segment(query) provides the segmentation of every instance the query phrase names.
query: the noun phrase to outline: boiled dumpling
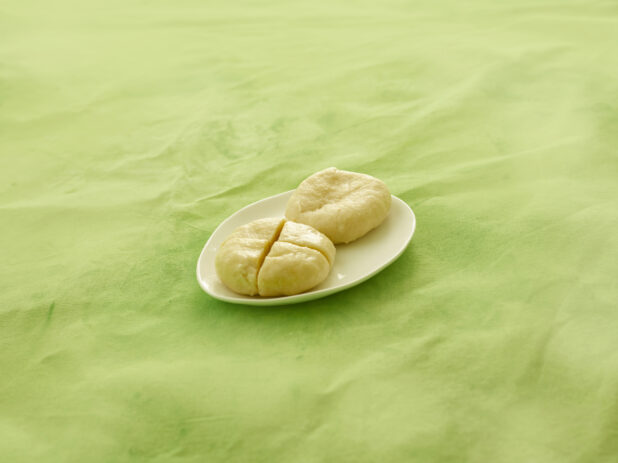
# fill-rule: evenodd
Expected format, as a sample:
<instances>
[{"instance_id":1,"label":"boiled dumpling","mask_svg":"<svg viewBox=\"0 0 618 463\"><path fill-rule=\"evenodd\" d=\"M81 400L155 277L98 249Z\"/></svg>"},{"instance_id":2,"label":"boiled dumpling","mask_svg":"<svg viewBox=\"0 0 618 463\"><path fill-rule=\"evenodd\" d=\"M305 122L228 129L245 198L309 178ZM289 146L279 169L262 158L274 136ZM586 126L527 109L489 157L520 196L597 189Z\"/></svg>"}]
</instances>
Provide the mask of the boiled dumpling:
<instances>
[{"instance_id":1,"label":"boiled dumpling","mask_svg":"<svg viewBox=\"0 0 618 463\"><path fill-rule=\"evenodd\" d=\"M303 292L319 284L327 277L334 262L335 248L332 242L323 234L308 225L296 223L282 219L260 219L237 228L224 242L218 250L215 259L215 268L220 279L229 288L241 294L267 296L286 296Z\"/></svg>"},{"instance_id":2,"label":"boiled dumpling","mask_svg":"<svg viewBox=\"0 0 618 463\"><path fill-rule=\"evenodd\" d=\"M389 213L391 202L391 195L386 185L380 180L369 175L341 170L332 167L313 174L302 182L291 196L287 204L285 215L289 220L309 225L323 233L334 243L348 243L361 237L382 223Z\"/></svg>"}]
</instances>

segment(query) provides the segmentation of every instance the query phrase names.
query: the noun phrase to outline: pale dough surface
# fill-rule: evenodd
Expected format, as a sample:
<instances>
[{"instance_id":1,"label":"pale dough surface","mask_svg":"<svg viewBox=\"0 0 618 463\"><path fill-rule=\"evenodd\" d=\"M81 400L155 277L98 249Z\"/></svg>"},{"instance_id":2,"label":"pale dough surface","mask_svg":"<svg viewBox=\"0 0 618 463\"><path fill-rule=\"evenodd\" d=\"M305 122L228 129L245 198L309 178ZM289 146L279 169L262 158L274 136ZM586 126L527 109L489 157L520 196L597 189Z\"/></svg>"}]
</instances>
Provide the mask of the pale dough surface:
<instances>
[{"instance_id":1,"label":"pale dough surface","mask_svg":"<svg viewBox=\"0 0 618 463\"><path fill-rule=\"evenodd\" d=\"M322 233L318 231L314 228L308 225L290 221L287 221L284 225L279 236L278 241L286 242L314 249L322 253L331 265L334 261L336 251L334 245L331 240Z\"/></svg>"},{"instance_id":2,"label":"pale dough surface","mask_svg":"<svg viewBox=\"0 0 618 463\"><path fill-rule=\"evenodd\" d=\"M303 292L315 286L324 280L328 274L331 267L325 256L319 251L287 242L277 241L273 245L258 274L258 288L261 296L276 296L291 295Z\"/></svg>"},{"instance_id":3,"label":"pale dough surface","mask_svg":"<svg viewBox=\"0 0 618 463\"><path fill-rule=\"evenodd\" d=\"M215 259L215 266L218 276L227 287L238 293L252 296L258 294L257 275L266 253L279 233L284 220L279 218L268 218L254 221L237 228L220 246Z\"/></svg>"},{"instance_id":4,"label":"pale dough surface","mask_svg":"<svg viewBox=\"0 0 618 463\"><path fill-rule=\"evenodd\" d=\"M254 221L237 228L222 244L217 252L215 263L217 275L226 286L237 293L253 296L282 296L295 294L308 290L323 281L329 273L335 258L335 246L326 236L310 226L280 219L269 218Z\"/></svg>"},{"instance_id":5,"label":"pale dough surface","mask_svg":"<svg viewBox=\"0 0 618 463\"><path fill-rule=\"evenodd\" d=\"M391 195L386 185L380 180L369 175L341 170L331 167L311 175L301 183L289 199L286 209L285 216L290 220L312 226L327 236L334 243L348 243L361 237L382 223L389 213L391 201Z\"/></svg>"}]
</instances>

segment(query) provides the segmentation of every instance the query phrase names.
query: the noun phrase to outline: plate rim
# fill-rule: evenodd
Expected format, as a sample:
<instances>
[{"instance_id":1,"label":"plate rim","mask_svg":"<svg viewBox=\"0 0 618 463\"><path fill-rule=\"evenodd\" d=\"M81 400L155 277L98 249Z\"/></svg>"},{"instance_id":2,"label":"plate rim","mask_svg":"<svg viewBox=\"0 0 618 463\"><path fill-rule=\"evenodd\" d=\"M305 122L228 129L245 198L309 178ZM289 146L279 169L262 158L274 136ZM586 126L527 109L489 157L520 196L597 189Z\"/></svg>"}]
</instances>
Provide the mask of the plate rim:
<instances>
[{"instance_id":1,"label":"plate rim","mask_svg":"<svg viewBox=\"0 0 618 463\"><path fill-rule=\"evenodd\" d=\"M242 207L222 221L211 233L208 239L202 249L197 260L196 271L196 278L202 290L215 299L225 302L235 304L257 306L272 306L290 304L294 304L325 297L336 292L343 291L360 284L372 277L390 265L401 256L408 246L416 230L416 217L414 212L410 206L400 198L391 194L391 199L397 201L405 207L412 217L412 226L409 235L398 251L381 265L371 272L358 279L337 287L326 288L313 292L307 292L289 296L265 297L257 297L253 299L242 299L237 297L214 294L208 289L200 277L200 263L205 252L213 237L216 235L217 231L238 215L248 208L253 207L263 202L287 195L291 195L295 190L289 190L259 200Z\"/></svg>"}]
</instances>

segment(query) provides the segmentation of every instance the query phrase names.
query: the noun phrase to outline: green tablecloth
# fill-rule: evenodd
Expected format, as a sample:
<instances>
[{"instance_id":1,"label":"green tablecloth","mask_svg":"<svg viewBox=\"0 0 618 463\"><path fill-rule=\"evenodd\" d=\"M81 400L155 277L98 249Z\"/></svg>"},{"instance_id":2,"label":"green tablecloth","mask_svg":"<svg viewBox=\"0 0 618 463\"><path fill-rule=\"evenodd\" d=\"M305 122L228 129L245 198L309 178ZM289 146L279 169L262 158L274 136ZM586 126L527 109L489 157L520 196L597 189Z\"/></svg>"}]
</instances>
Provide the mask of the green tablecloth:
<instances>
[{"instance_id":1,"label":"green tablecloth","mask_svg":"<svg viewBox=\"0 0 618 463\"><path fill-rule=\"evenodd\" d=\"M238 2L158 1L54 2L8 1L0 7L0 456L2 462L492 462L615 462L618 454L618 146L618 10L614 1L484 2L466 2ZM307 174L332 165L377 176L414 209L419 225L410 247L395 264L360 286L319 301L277 308L235 306L213 300L198 288L194 267L203 244L222 219L251 202L295 187Z\"/></svg>"}]
</instances>

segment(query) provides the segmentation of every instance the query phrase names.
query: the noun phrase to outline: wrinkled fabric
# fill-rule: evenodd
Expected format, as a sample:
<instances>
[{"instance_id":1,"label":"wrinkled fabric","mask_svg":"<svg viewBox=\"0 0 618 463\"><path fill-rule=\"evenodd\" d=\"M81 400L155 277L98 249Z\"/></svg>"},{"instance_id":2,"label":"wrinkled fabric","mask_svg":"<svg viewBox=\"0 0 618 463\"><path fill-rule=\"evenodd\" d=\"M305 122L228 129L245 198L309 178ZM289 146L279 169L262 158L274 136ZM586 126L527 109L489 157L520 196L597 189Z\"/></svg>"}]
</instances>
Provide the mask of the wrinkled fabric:
<instances>
[{"instance_id":1,"label":"wrinkled fabric","mask_svg":"<svg viewBox=\"0 0 618 463\"><path fill-rule=\"evenodd\" d=\"M0 460L6 462L514 462L615 462L618 451L618 161L618 10L614 1L330 2L119 1L42 3L8 0L0 8ZM219 223L244 205L293 188L312 172L331 166L377 176L414 209L419 225L409 248L393 265L361 285L329 297L294 306L250 307L217 302L200 290L194 273L201 248Z\"/></svg>"}]
</instances>

